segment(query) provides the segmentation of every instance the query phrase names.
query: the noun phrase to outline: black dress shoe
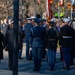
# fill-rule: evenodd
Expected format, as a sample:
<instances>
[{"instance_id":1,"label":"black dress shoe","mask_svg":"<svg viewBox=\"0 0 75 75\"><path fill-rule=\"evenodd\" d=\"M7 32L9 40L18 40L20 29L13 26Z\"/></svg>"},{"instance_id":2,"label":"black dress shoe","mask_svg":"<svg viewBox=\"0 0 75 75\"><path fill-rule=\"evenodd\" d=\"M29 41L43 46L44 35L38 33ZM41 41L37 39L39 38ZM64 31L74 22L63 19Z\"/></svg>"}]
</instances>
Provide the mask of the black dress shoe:
<instances>
[{"instance_id":1,"label":"black dress shoe","mask_svg":"<svg viewBox=\"0 0 75 75\"><path fill-rule=\"evenodd\" d=\"M29 60L33 60L31 57Z\"/></svg>"},{"instance_id":2,"label":"black dress shoe","mask_svg":"<svg viewBox=\"0 0 75 75\"><path fill-rule=\"evenodd\" d=\"M52 71L54 71L54 69L49 69Z\"/></svg>"},{"instance_id":3,"label":"black dress shoe","mask_svg":"<svg viewBox=\"0 0 75 75\"><path fill-rule=\"evenodd\" d=\"M68 68L67 66L66 70L70 70L69 66Z\"/></svg>"},{"instance_id":4,"label":"black dress shoe","mask_svg":"<svg viewBox=\"0 0 75 75\"><path fill-rule=\"evenodd\" d=\"M12 70L12 67L9 67L10 70Z\"/></svg>"},{"instance_id":5,"label":"black dress shoe","mask_svg":"<svg viewBox=\"0 0 75 75\"><path fill-rule=\"evenodd\" d=\"M50 68L47 69L53 71L55 69L53 68L48 67Z\"/></svg>"},{"instance_id":6,"label":"black dress shoe","mask_svg":"<svg viewBox=\"0 0 75 75\"><path fill-rule=\"evenodd\" d=\"M50 70L50 67L47 69Z\"/></svg>"},{"instance_id":7,"label":"black dress shoe","mask_svg":"<svg viewBox=\"0 0 75 75\"><path fill-rule=\"evenodd\" d=\"M63 67L63 69L66 69L66 67Z\"/></svg>"},{"instance_id":8,"label":"black dress shoe","mask_svg":"<svg viewBox=\"0 0 75 75\"><path fill-rule=\"evenodd\" d=\"M19 57L19 59L24 59L21 57Z\"/></svg>"},{"instance_id":9,"label":"black dress shoe","mask_svg":"<svg viewBox=\"0 0 75 75\"><path fill-rule=\"evenodd\" d=\"M32 70L34 71L38 71L40 70L34 69Z\"/></svg>"},{"instance_id":10,"label":"black dress shoe","mask_svg":"<svg viewBox=\"0 0 75 75\"><path fill-rule=\"evenodd\" d=\"M71 70L70 69L69 67L63 67L63 69L67 70Z\"/></svg>"}]
</instances>

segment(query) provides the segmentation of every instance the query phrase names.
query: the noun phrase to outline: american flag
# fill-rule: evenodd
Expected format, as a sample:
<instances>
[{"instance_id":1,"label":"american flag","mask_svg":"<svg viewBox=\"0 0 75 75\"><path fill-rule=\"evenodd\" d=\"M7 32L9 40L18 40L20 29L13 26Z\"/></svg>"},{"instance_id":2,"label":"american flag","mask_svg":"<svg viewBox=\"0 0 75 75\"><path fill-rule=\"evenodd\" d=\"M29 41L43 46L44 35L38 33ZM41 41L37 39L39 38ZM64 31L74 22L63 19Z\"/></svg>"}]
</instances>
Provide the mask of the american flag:
<instances>
[{"instance_id":1,"label":"american flag","mask_svg":"<svg viewBox=\"0 0 75 75\"><path fill-rule=\"evenodd\" d=\"M47 4L49 4L48 0L46 0L46 15L48 18L49 14L49 5Z\"/></svg>"},{"instance_id":2,"label":"american flag","mask_svg":"<svg viewBox=\"0 0 75 75\"><path fill-rule=\"evenodd\" d=\"M46 15L49 16L50 16L49 12L50 13L51 2L52 4L53 0L46 0Z\"/></svg>"}]
</instances>

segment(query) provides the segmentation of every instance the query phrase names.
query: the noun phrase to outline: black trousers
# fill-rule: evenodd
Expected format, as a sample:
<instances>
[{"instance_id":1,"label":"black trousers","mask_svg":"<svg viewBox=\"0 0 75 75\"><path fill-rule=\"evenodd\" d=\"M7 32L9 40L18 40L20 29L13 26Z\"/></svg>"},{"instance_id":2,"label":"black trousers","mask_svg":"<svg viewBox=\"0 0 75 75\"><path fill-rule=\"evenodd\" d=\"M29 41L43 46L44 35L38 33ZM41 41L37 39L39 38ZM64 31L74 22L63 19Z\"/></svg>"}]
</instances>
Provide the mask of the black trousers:
<instances>
[{"instance_id":1,"label":"black trousers","mask_svg":"<svg viewBox=\"0 0 75 75\"><path fill-rule=\"evenodd\" d=\"M9 69L13 69L12 68L13 56L12 51L8 51L9 61L8 60Z\"/></svg>"}]
</instances>

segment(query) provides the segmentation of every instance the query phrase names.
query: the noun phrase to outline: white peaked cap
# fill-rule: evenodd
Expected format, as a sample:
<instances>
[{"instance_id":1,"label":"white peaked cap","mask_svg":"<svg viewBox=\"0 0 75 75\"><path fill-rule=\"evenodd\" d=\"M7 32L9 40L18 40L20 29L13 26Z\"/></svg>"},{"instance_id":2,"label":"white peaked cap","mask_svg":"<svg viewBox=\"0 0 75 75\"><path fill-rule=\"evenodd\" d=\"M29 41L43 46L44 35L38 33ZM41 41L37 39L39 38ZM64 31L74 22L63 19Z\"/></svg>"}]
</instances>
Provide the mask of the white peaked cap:
<instances>
[{"instance_id":1,"label":"white peaked cap","mask_svg":"<svg viewBox=\"0 0 75 75\"><path fill-rule=\"evenodd\" d=\"M67 18L63 18L63 21L66 22L70 22L70 19Z\"/></svg>"},{"instance_id":2,"label":"white peaked cap","mask_svg":"<svg viewBox=\"0 0 75 75\"><path fill-rule=\"evenodd\" d=\"M37 18L34 16L32 16L26 19L30 20Z\"/></svg>"}]
</instances>

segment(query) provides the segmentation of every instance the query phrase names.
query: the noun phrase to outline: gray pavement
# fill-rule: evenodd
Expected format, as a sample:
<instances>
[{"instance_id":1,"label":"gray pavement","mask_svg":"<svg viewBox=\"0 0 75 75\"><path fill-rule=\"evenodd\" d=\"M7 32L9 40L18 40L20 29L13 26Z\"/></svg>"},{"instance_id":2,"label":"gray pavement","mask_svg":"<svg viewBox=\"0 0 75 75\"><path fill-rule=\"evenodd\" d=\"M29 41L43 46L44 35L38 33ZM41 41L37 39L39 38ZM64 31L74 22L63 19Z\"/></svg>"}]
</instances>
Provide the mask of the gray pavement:
<instances>
[{"instance_id":1,"label":"gray pavement","mask_svg":"<svg viewBox=\"0 0 75 75\"><path fill-rule=\"evenodd\" d=\"M45 58L44 60L43 58L42 63L41 70L38 72L31 71L33 70L33 61L29 61L25 59L25 43L23 46L23 50L22 55L23 59L19 59L18 62L19 60L18 69L18 75L75 75L75 65L70 68L72 69L68 70L63 70L62 68L63 66L61 61L59 61L60 54L59 53L59 49L57 52L56 57L57 57L56 61L55 70L53 71L49 71L48 68L48 64ZM4 59L1 61L0 66L0 75L12 75L12 71L9 70L8 65L8 52L6 51L4 51ZM75 64L75 63L74 62L74 64Z\"/></svg>"}]
</instances>

